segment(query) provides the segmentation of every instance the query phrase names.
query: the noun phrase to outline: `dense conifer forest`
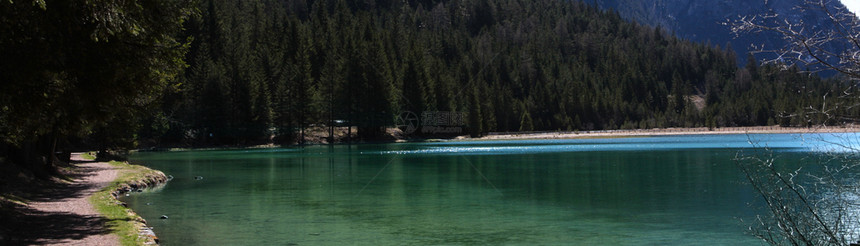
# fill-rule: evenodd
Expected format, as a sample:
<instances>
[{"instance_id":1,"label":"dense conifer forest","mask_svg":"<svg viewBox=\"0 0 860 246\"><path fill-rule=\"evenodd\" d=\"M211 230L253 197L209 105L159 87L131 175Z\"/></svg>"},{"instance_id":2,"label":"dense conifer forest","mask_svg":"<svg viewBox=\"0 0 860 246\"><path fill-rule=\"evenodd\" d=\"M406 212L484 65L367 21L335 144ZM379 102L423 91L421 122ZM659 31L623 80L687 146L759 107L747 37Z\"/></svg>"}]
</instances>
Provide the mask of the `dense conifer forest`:
<instances>
[{"instance_id":1,"label":"dense conifer forest","mask_svg":"<svg viewBox=\"0 0 860 246\"><path fill-rule=\"evenodd\" d=\"M385 0L273 0L251 1L203 0L168 3L147 0L145 4L79 3L44 1L3 3L0 29L3 33L0 94L0 154L18 163L51 163L51 156L72 145L103 150L158 145L237 145L296 142L300 129L337 125L354 127L362 140L378 139L402 112L455 112L464 115L464 134L479 136L492 132L527 131L569 131L677 127L718 127L764 125L805 126L822 123L839 124L857 114L843 94L854 87L838 78L823 79L792 68L758 65L754 57L739 65L731 46L689 42L661 29L624 20L616 12L600 10L580 1L534 0L389 1ZM827 114L814 113L822 105L828 105Z\"/></svg>"},{"instance_id":2,"label":"dense conifer forest","mask_svg":"<svg viewBox=\"0 0 860 246\"><path fill-rule=\"evenodd\" d=\"M673 127L778 125L804 126L824 119L806 116L809 106L824 104L825 95L838 95L848 87L837 82L771 66L759 66L753 58L739 68L732 48L681 40L660 29L623 20L616 12L599 10L578 1L536 0L391 1L379 0L357 1L334 0L250 1L201 0L198 15L186 23L185 35L194 39L186 58L188 65L181 84L166 91L160 112L144 124L144 136L171 142L200 142L231 144L259 141L276 134L276 139L292 139L300 126L332 124L335 119L357 127L362 138L373 138L393 122L399 112L452 111L468 113L468 130L474 136L496 131L585 130Z\"/></svg>"}]
</instances>

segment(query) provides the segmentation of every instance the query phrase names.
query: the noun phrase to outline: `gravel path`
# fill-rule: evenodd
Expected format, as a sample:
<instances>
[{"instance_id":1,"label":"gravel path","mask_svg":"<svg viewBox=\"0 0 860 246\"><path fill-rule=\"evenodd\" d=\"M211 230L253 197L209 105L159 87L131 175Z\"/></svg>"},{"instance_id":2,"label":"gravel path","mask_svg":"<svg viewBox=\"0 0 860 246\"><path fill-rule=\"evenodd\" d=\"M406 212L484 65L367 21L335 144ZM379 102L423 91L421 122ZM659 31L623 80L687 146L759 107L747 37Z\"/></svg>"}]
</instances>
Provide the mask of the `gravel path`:
<instances>
[{"instance_id":1,"label":"gravel path","mask_svg":"<svg viewBox=\"0 0 860 246\"><path fill-rule=\"evenodd\" d=\"M38 232L33 232L34 243L48 245L119 245L117 236L110 233L105 224L105 218L101 216L89 202L89 198L92 194L109 185L117 176L117 170L108 163L100 162L86 162L78 155L72 155L72 161L76 162L73 176L75 181L66 185L48 191L39 198L30 203L28 214L34 216L34 220L26 223L32 223L30 228L40 228Z\"/></svg>"}]
</instances>

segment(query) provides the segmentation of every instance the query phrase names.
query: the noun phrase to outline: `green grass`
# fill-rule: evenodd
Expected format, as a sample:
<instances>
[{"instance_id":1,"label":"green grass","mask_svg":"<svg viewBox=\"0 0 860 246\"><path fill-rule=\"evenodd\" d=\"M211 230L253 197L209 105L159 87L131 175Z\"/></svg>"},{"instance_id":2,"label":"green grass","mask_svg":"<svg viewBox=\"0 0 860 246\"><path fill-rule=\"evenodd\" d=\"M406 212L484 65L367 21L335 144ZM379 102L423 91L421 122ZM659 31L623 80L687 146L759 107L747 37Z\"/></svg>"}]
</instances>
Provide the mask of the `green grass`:
<instances>
[{"instance_id":1,"label":"green grass","mask_svg":"<svg viewBox=\"0 0 860 246\"><path fill-rule=\"evenodd\" d=\"M0 217L6 216L10 216L10 215L19 213L16 208L18 206L26 206L27 200L18 196L11 194L4 194L0 193Z\"/></svg>"},{"instance_id":2,"label":"green grass","mask_svg":"<svg viewBox=\"0 0 860 246\"><path fill-rule=\"evenodd\" d=\"M18 196L11 194L0 194L0 200L4 200L9 202L14 203L21 205L25 205L27 204L27 200Z\"/></svg>"},{"instance_id":3,"label":"green grass","mask_svg":"<svg viewBox=\"0 0 860 246\"><path fill-rule=\"evenodd\" d=\"M95 153L93 152L86 152L81 154L81 157L86 160L95 160L96 158Z\"/></svg>"},{"instance_id":4,"label":"green grass","mask_svg":"<svg viewBox=\"0 0 860 246\"><path fill-rule=\"evenodd\" d=\"M138 216L133 214L128 213L128 208L119 204L117 200L112 197L111 193L125 183L143 179L148 175L157 173L158 172L139 165L133 165L123 162L111 161L110 164L119 168L119 175L109 186L92 195L90 201L96 209L107 218L107 225L109 230L113 233L119 236L121 245L141 245L146 241L138 236L139 231L134 222L135 222Z\"/></svg>"}]
</instances>

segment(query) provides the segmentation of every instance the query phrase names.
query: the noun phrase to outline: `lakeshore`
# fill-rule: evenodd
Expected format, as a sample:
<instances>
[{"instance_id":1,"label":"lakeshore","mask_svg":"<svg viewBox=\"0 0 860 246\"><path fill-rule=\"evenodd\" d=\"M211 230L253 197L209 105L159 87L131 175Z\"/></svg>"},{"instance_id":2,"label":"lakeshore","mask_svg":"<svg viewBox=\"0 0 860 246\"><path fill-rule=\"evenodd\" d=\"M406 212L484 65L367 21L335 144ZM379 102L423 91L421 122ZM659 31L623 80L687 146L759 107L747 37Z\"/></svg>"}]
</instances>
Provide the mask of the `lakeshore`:
<instances>
[{"instance_id":1,"label":"lakeshore","mask_svg":"<svg viewBox=\"0 0 860 246\"><path fill-rule=\"evenodd\" d=\"M689 135L738 134L787 134L860 132L860 125L846 125L841 126L788 127L772 126L729 127L709 128L705 127L683 128L622 129L618 130L566 131L511 132L490 132L483 136L474 138L467 135L450 135L446 137L417 137L404 134L399 128L387 128L385 135L382 140L369 142L350 140L357 138L357 130L353 128L350 132L347 127L335 127L333 131L334 135L334 144L396 143L417 142L462 141L507 140L552 139L606 138L641 137L656 136ZM293 141L286 144L261 144L245 145L203 146L152 147L136 150L139 151L171 151L242 148L275 148L308 145L325 145L332 144L329 140L329 130L325 127L310 127L305 129L304 140L301 144L297 141Z\"/></svg>"},{"instance_id":2,"label":"lakeshore","mask_svg":"<svg viewBox=\"0 0 860 246\"><path fill-rule=\"evenodd\" d=\"M794 134L817 133L835 133L860 132L860 126L854 125L848 125L844 126L832 126L798 127L764 126L738 127L723 127L710 129L705 127L689 128L665 128L643 129L619 130L585 131L569 131L518 133L490 133L486 136L478 138L470 138L463 136L455 138L459 140L507 140L530 139L565 139L588 138L606 138L629 137L663 136L676 135L701 135L724 134Z\"/></svg>"},{"instance_id":3,"label":"lakeshore","mask_svg":"<svg viewBox=\"0 0 860 246\"><path fill-rule=\"evenodd\" d=\"M0 244L81 245L148 245L157 243L157 238L146 225L144 220L117 199L124 193L139 190L166 182L166 176L161 172L144 167L115 161L107 162L98 162L84 157L83 153L73 153L69 165L61 169L62 176L48 181L22 181L14 187L7 187L2 196L0 230Z\"/></svg>"}]
</instances>

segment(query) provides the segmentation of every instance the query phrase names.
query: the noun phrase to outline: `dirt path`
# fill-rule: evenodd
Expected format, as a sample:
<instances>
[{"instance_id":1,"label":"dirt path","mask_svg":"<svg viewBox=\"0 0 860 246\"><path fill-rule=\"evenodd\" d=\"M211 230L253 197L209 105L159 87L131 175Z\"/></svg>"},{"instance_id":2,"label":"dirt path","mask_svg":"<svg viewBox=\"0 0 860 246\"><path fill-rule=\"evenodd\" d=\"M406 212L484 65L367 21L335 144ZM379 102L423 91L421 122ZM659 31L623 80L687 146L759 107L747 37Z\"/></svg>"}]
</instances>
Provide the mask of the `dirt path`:
<instances>
[{"instance_id":1,"label":"dirt path","mask_svg":"<svg viewBox=\"0 0 860 246\"><path fill-rule=\"evenodd\" d=\"M117 235L112 235L105 225L106 219L99 214L89 202L89 196L110 184L117 176L117 170L108 163L83 161L79 155L73 155L72 159L76 166L70 176L74 178L74 182L56 186L46 190L41 194L36 194L20 219L19 235L23 235L24 239L18 242L46 245L119 245Z\"/></svg>"}]
</instances>

